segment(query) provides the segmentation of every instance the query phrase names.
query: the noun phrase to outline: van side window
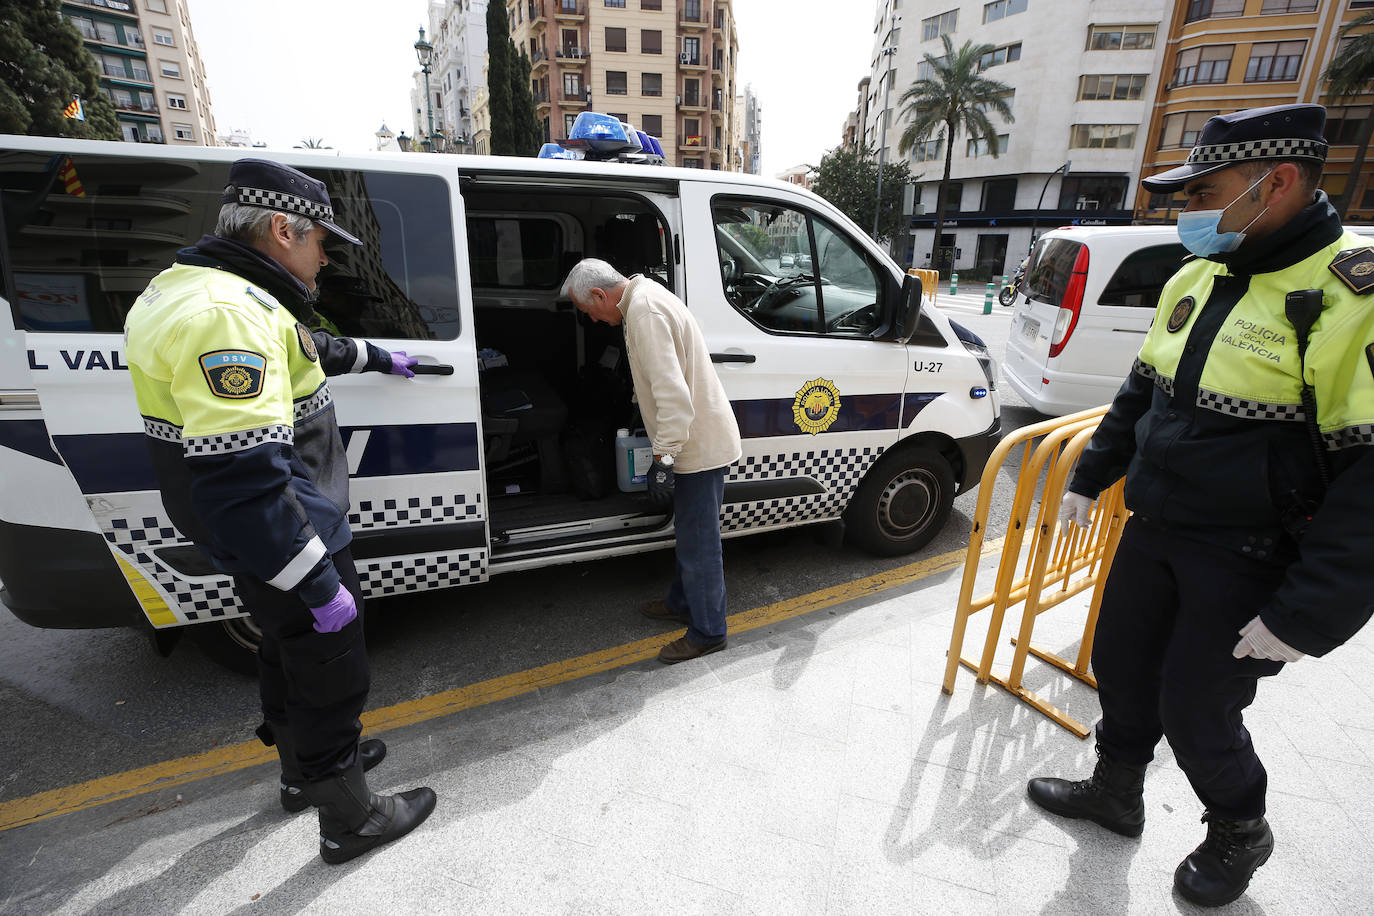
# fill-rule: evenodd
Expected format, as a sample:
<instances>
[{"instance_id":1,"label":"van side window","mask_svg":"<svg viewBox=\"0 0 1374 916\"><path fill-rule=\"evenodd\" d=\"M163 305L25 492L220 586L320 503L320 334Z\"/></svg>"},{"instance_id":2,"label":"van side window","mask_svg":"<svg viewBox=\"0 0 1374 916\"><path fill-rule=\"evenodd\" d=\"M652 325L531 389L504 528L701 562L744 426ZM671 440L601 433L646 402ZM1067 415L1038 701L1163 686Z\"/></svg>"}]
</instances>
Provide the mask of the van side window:
<instances>
[{"instance_id":1,"label":"van side window","mask_svg":"<svg viewBox=\"0 0 1374 916\"><path fill-rule=\"evenodd\" d=\"M1099 298L1100 304L1106 306L1122 306L1155 309L1163 285L1182 265L1189 252L1180 244L1167 244L1144 248L1129 254L1122 262L1107 284Z\"/></svg>"},{"instance_id":2,"label":"van side window","mask_svg":"<svg viewBox=\"0 0 1374 916\"><path fill-rule=\"evenodd\" d=\"M772 202L722 197L714 199L712 207L723 291L727 300L754 323L771 331L846 336L869 336L884 323L883 284L871 259L861 247L831 223L814 214Z\"/></svg>"},{"instance_id":3,"label":"van side window","mask_svg":"<svg viewBox=\"0 0 1374 916\"><path fill-rule=\"evenodd\" d=\"M122 332L125 315L150 280L174 261L177 250L214 231L229 163L167 158L13 152L0 159L0 206L3 210L6 246L0 258L0 277L17 326L29 331ZM324 328L343 334L422 339L453 339L459 332L454 231L448 206L434 206L449 197L446 183L438 177L305 168L328 185L338 223L363 240L361 249L333 239L325 244L330 263L321 273L319 310Z\"/></svg>"},{"instance_id":4,"label":"van side window","mask_svg":"<svg viewBox=\"0 0 1374 916\"><path fill-rule=\"evenodd\" d=\"M474 287L517 289L557 289L563 281L561 253L564 249L562 232L557 222L536 217L514 216L501 218L483 215L468 217L467 222L472 279Z\"/></svg>"}]
</instances>

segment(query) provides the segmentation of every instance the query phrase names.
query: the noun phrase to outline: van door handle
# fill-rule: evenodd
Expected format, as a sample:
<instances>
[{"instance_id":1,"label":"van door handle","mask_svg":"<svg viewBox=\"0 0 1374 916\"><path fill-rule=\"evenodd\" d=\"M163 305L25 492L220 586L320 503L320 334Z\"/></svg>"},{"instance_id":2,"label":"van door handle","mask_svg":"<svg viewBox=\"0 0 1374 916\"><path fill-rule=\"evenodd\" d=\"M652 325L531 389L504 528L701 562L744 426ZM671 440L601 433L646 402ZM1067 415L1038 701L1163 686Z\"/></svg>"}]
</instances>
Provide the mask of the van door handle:
<instances>
[{"instance_id":1,"label":"van door handle","mask_svg":"<svg viewBox=\"0 0 1374 916\"><path fill-rule=\"evenodd\" d=\"M752 364L757 360L755 354L739 353L710 353L712 363L741 363Z\"/></svg>"},{"instance_id":2,"label":"van door handle","mask_svg":"<svg viewBox=\"0 0 1374 916\"><path fill-rule=\"evenodd\" d=\"M454 374L454 366L447 364L428 364L418 363L411 367L411 371L418 375L441 375L446 376Z\"/></svg>"}]
</instances>

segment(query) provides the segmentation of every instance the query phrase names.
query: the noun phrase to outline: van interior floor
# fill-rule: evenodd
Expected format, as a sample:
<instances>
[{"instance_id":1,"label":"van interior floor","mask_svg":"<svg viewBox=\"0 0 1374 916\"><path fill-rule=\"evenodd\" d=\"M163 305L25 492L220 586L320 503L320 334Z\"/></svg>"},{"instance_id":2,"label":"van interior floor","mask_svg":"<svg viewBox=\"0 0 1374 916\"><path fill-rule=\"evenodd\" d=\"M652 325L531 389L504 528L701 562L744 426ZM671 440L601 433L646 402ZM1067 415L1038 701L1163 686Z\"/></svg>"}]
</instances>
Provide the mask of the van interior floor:
<instances>
[{"instance_id":1,"label":"van interior floor","mask_svg":"<svg viewBox=\"0 0 1374 916\"><path fill-rule=\"evenodd\" d=\"M631 515L655 515L646 496L642 493L627 494L617 492L600 499L582 499L572 494L558 495L534 493L494 496L491 507L491 520L493 533L551 525Z\"/></svg>"}]
</instances>

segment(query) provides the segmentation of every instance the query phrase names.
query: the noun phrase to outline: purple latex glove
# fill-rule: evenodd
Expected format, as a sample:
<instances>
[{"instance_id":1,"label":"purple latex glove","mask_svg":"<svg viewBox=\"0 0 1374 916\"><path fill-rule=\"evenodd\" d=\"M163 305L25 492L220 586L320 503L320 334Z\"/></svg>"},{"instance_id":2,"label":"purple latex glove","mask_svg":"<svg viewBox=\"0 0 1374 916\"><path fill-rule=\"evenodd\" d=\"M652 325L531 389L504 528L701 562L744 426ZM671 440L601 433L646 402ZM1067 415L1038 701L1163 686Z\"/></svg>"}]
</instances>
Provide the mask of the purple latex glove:
<instances>
[{"instance_id":1,"label":"purple latex glove","mask_svg":"<svg viewBox=\"0 0 1374 916\"><path fill-rule=\"evenodd\" d=\"M415 374L410 368L417 364L418 360L414 357L410 357L403 351L391 352L391 365L390 374L394 374L402 376L406 378L413 378Z\"/></svg>"},{"instance_id":2,"label":"purple latex glove","mask_svg":"<svg viewBox=\"0 0 1374 916\"><path fill-rule=\"evenodd\" d=\"M357 615L357 609L352 594L341 583L335 596L324 606L310 608L311 612L315 619L314 629L321 633L330 633L337 632L355 619Z\"/></svg>"}]
</instances>

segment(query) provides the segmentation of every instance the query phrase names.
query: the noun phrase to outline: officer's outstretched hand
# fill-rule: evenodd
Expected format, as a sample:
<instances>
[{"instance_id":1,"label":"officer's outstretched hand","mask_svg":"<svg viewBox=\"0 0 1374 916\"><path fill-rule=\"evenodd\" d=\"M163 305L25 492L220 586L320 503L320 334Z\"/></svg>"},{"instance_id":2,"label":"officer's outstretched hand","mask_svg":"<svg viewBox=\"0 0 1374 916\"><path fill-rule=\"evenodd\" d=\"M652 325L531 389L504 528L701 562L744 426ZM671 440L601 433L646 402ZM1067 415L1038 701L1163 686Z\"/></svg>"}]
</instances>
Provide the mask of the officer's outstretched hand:
<instances>
[{"instance_id":1,"label":"officer's outstretched hand","mask_svg":"<svg viewBox=\"0 0 1374 916\"><path fill-rule=\"evenodd\" d=\"M418 362L417 358L410 357L403 351L391 352L391 363L390 374L394 374L402 376L406 378L413 378L415 374L412 369Z\"/></svg>"},{"instance_id":2,"label":"officer's outstretched hand","mask_svg":"<svg viewBox=\"0 0 1374 916\"><path fill-rule=\"evenodd\" d=\"M1091 512L1095 499L1070 491L1066 490L1063 496L1058 517L1061 527L1065 527L1071 523L1086 531L1091 525Z\"/></svg>"},{"instance_id":3,"label":"officer's outstretched hand","mask_svg":"<svg viewBox=\"0 0 1374 916\"><path fill-rule=\"evenodd\" d=\"M654 506L661 508L666 508L672 504L674 496L675 476L673 468L662 464L656 458L652 463L647 474L647 495Z\"/></svg>"},{"instance_id":4,"label":"officer's outstretched hand","mask_svg":"<svg viewBox=\"0 0 1374 916\"><path fill-rule=\"evenodd\" d=\"M1256 616L1239 631L1241 638L1233 650L1233 657L1238 658L1250 657L1283 662L1295 662L1305 657L1305 653L1292 648L1274 635L1264 623L1260 617Z\"/></svg>"},{"instance_id":5,"label":"officer's outstretched hand","mask_svg":"<svg viewBox=\"0 0 1374 916\"><path fill-rule=\"evenodd\" d=\"M321 633L331 633L339 631L357 617L357 610L352 593L341 583L335 597L322 607L311 607L311 612L315 619L314 629Z\"/></svg>"}]
</instances>

